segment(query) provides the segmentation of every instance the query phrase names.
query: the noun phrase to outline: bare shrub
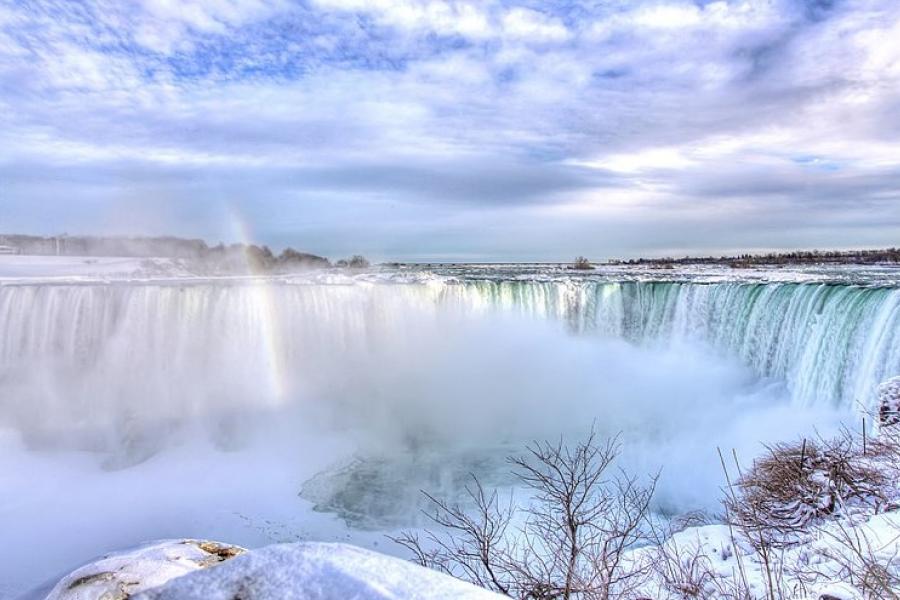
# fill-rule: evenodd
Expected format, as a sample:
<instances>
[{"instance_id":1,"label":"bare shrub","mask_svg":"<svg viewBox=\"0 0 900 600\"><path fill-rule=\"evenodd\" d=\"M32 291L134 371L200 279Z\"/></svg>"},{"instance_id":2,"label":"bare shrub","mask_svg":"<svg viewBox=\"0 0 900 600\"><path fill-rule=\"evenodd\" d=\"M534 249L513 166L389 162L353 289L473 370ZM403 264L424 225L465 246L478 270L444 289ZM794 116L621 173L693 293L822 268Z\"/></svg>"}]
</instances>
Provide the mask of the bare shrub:
<instances>
[{"instance_id":1,"label":"bare shrub","mask_svg":"<svg viewBox=\"0 0 900 600\"><path fill-rule=\"evenodd\" d=\"M867 600L900 600L900 556L898 552L897 542L900 537L900 531L895 531L890 540L879 540L862 526L837 521L832 528L822 529L823 537L829 542L826 554L830 560L825 568L815 565L808 565L805 570L798 573L799 578L808 581L819 579L826 579L844 581L861 591Z\"/></svg>"},{"instance_id":2,"label":"bare shrub","mask_svg":"<svg viewBox=\"0 0 900 600\"><path fill-rule=\"evenodd\" d=\"M430 496L435 509L427 515L444 530L440 532L425 532L425 543L416 534L407 532L393 539L411 550L420 564L449 573L510 597L537 600L565 599L604 600L629 597L648 578L649 565L626 561L625 551L646 538L644 529L656 483L655 477L646 486L620 471L610 476L611 467L620 450L617 438L600 444L592 431L586 440L573 446L557 443L533 443L528 447L526 456L509 459L516 477L530 492L530 501L521 506L514 503L501 504L496 493L486 493L477 480L466 490L476 508L469 510Z\"/></svg>"},{"instance_id":3,"label":"bare shrub","mask_svg":"<svg viewBox=\"0 0 900 600\"><path fill-rule=\"evenodd\" d=\"M720 449L719 454L727 484L724 502L725 520L729 527L732 544L737 549L739 536L750 542L757 559L761 573L764 578L765 600L782 600L786 598L784 549L780 542L780 533L767 527L767 520L762 511L765 505L756 497L754 502L744 503L742 497L746 490L733 482L724 458ZM751 599L747 566L736 552L739 581L738 591L747 594ZM739 482L744 481L746 476L742 474L737 455L733 453L734 462L739 474ZM759 489L754 489L753 493L759 493Z\"/></svg>"},{"instance_id":4,"label":"bare shrub","mask_svg":"<svg viewBox=\"0 0 900 600\"><path fill-rule=\"evenodd\" d=\"M704 553L708 550L697 537L696 541L676 535L691 528L709 525L717 521L704 512L692 512L659 524L654 523L651 529L655 546L652 550L652 566L656 583L669 594L665 597L686 600L756 600L756 596L752 593L740 554L736 550L736 541L732 538L731 543L719 549L721 560L735 558L735 565L731 573L719 574L710 556Z\"/></svg>"},{"instance_id":5,"label":"bare shrub","mask_svg":"<svg viewBox=\"0 0 900 600\"><path fill-rule=\"evenodd\" d=\"M848 432L834 439L775 445L769 448L768 454L755 461L749 470L743 473L735 455L738 478L734 483L722 458L727 484L724 505L733 540L740 536L751 544L764 580L765 598L775 600L798 597L808 593L810 586L826 581L848 582L862 592L867 599L898 599L896 590L900 581L896 543L900 536L876 546L864 527L854 524L860 516L895 507L889 500L895 494L891 466L900 454L897 433L884 427L877 439L868 442L864 432L860 441ZM808 551L797 552L793 564L787 564L785 549L798 542L828 541L818 552L820 559L812 559Z\"/></svg>"},{"instance_id":6,"label":"bare shrub","mask_svg":"<svg viewBox=\"0 0 900 600\"><path fill-rule=\"evenodd\" d=\"M856 447L851 436L846 435L830 440L804 440L798 443L783 443L768 447L768 452L754 462L750 469L740 474L732 489L734 493L726 495L725 506L730 518L743 529L748 530L751 539L776 543L793 541L815 519L834 514L849 500L854 499L864 502L877 502L884 499L883 491L888 486L883 473L868 462Z\"/></svg>"},{"instance_id":7,"label":"bare shrub","mask_svg":"<svg viewBox=\"0 0 900 600\"><path fill-rule=\"evenodd\" d=\"M654 526L651 530L653 534L655 547L652 556L652 570L661 587L680 598L703 600L711 598L715 574L710 560L704 553L700 544L680 544L674 534L681 530L680 525L671 523L660 529Z\"/></svg>"},{"instance_id":8,"label":"bare shrub","mask_svg":"<svg viewBox=\"0 0 900 600\"><path fill-rule=\"evenodd\" d=\"M593 266L587 257L579 256L574 260L571 268L577 270L593 270Z\"/></svg>"},{"instance_id":9,"label":"bare shrub","mask_svg":"<svg viewBox=\"0 0 900 600\"><path fill-rule=\"evenodd\" d=\"M360 255L354 255L347 259L340 259L334 265L340 268L344 268L361 269L368 268L370 265L369 261L364 257Z\"/></svg>"}]
</instances>

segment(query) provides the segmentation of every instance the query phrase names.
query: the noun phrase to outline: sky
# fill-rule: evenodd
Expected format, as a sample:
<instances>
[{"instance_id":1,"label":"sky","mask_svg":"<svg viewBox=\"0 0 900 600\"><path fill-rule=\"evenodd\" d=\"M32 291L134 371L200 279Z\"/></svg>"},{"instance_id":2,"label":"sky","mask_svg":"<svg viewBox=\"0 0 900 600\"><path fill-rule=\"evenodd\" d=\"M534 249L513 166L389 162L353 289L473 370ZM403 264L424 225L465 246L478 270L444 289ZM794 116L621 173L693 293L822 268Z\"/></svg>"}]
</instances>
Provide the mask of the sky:
<instances>
[{"instance_id":1,"label":"sky","mask_svg":"<svg viewBox=\"0 0 900 600\"><path fill-rule=\"evenodd\" d=\"M900 3L896 0L544 0L0 0L0 233L171 234L228 242L242 239L336 257L359 252L377 260L546 260L723 253L777 249L881 247L900 244Z\"/></svg>"}]
</instances>

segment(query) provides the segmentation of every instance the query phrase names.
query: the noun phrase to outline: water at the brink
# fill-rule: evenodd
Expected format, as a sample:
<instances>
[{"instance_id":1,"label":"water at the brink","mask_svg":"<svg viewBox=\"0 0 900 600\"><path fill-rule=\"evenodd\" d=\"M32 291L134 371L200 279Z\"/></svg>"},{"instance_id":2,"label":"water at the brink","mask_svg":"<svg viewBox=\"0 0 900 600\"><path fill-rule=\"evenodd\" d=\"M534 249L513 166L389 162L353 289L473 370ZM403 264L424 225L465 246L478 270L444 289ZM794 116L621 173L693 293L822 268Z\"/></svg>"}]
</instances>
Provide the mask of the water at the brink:
<instances>
[{"instance_id":1,"label":"water at the brink","mask_svg":"<svg viewBox=\"0 0 900 600\"><path fill-rule=\"evenodd\" d=\"M532 315L562 318L578 332L596 333L644 344L663 345L685 341L704 342L750 366L759 376L784 378L797 405L820 405L865 411L873 409L874 389L882 381L900 372L900 289L895 288L817 283L716 283L710 284L663 282L559 282L477 281L461 284L447 294L465 306L496 306Z\"/></svg>"},{"instance_id":2,"label":"water at the brink","mask_svg":"<svg viewBox=\"0 0 900 600\"><path fill-rule=\"evenodd\" d=\"M388 341L392 346L416 344L424 321L431 325L450 314L463 319L495 312L561 321L578 335L619 339L647 347L665 347L687 342L703 344L750 367L757 375L785 381L794 405L835 407L853 411L871 410L876 384L900 372L900 289L849 285L776 283L682 283L566 281L479 281L395 284L320 285L273 283L162 285L143 284L49 285L10 285L0 287L0 419L36 435L56 435L113 421L121 429L133 421L151 417L161 426L170 420L212 410L223 412L248 404L274 407L318 377L325 367L359 358L359 353L377 353Z\"/></svg>"}]
</instances>

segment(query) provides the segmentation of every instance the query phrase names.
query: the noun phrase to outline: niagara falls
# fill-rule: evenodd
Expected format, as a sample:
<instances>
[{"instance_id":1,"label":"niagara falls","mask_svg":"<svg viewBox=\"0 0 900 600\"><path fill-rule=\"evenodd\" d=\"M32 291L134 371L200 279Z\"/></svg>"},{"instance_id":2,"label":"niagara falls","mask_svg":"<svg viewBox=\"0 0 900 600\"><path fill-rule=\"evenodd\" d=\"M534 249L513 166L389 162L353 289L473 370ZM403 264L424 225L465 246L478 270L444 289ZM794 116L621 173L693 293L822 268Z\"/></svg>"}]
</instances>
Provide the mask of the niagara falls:
<instances>
[{"instance_id":1,"label":"niagara falls","mask_svg":"<svg viewBox=\"0 0 900 600\"><path fill-rule=\"evenodd\" d=\"M900 600L900 6L888 0L0 0L0 600Z\"/></svg>"},{"instance_id":2,"label":"niagara falls","mask_svg":"<svg viewBox=\"0 0 900 600\"><path fill-rule=\"evenodd\" d=\"M499 488L515 490L503 460L530 440L582 435L593 426L600 434L622 436L621 468L634 473L660 473L652 511L668 518L715 507L722 476L715 449L727 446L751 461L769 443L863 426L877 408L877 386L900 369L900 273L891 267L798 267L740 270L719 267L651 268L613 266L575 273L562 265L387 266L361 270L327 269L294 274L215 276L161 275L139 269L132 273L100 273L97 260L50 256L37 276L7 275L0 286L4 484L19 493L2 511L4 538L12 547L27 548L31 539L72 538L76 541L5 559L4 576L32 583L81 559L150 539L177 536L221 539L251 547L310 538L347 541L376 549L390 547L383 534L425 525L423 489L460 501L470 473ZM63 507L54 491L66 489Z\"/></svg>"}]
</instances>

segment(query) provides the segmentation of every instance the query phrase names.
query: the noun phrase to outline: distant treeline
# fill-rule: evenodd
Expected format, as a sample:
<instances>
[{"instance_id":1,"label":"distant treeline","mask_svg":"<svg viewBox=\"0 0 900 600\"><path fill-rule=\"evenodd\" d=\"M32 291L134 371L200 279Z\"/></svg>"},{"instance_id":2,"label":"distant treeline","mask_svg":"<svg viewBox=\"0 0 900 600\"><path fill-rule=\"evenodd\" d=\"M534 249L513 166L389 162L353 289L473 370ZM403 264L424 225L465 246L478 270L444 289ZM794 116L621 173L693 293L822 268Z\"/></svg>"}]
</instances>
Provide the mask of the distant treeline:
<instances>
[{"instance_id":1,"label":"distant treeline","mask_svg":"<svg viewBox=\"0 0 900 600\"><path fill-rule=\"evenodd\" d=\"M665 265L688 264L727 264L736 268L758 265L805 264L855 264L900 263L900 249L896 248L886 249L843 251L823 251L817 250L759 254L743 254L734 256L706 257L684 257L644 258L625 260L611 260L608 264L629 265Z\"/></svg>"},{"instance_id":2,"label":"distant treeline","mask_svg":"<svg viewBox=\"0 0 900 600\"><path fill-rule=\"evenodd\" d=\"M171 236L150 237L64 236L46 237L16 234L0 235L0 248L20 254L34 255L130 257L148 258L155 257L186 259L221 266L249 266L259 269L330 267L331 263L327 258L289 248L276 255L268 247L249 244L219 244L211 246L201 239L188 239ZM338 262L336 266L359 267L368 267L368 261L359 255Z\"/></svg>"}]
</instances>

